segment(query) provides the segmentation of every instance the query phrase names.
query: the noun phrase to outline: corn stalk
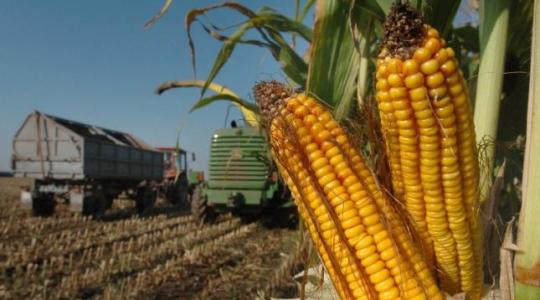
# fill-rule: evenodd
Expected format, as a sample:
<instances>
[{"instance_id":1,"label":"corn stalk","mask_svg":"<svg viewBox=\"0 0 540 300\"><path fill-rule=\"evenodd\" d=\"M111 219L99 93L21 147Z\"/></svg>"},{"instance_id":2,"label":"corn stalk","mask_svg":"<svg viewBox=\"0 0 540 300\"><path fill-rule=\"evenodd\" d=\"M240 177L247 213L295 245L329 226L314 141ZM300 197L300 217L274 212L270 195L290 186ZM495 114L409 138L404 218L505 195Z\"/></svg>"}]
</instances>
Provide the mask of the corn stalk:
<instances>
[{"instance_id":1,"label":"corn stalk","mask_svg":"<svg viewBox=\"0 0 540 300\"><path fill-rule=\"evenodd\" d=\"M482 144L487 144L484 155L486 164L481 170L480 185L480 196L481 202L485 200L489 194L490 184L493 172L493 165L495 150L494 143L497 137L498 122L504 71L505 53L509 19L509 0L482 0L480 7L480 45L481 55L476 92L474 121L476 129L477 141Z\"/></svg>"},{"instance_id":2,"label":"corn stalk","mask_svg":"<svg viewBox=\"0 0 540 300\"><path fill-rule=\"evenodd\" d=\"M540 56L537 52L540 47L540 0L534 0L533 38L532 39L529 96L527 126L527 136L524 165L523 186L523 196L519 227L518 246L520 250L516 255L515 263L516 267L516 299L540 299L540 231L538 225L537 216L540 212L540 185L537 184L540 177L540 159L538 155L540 148Z\"/></svg>"}]
</instances>

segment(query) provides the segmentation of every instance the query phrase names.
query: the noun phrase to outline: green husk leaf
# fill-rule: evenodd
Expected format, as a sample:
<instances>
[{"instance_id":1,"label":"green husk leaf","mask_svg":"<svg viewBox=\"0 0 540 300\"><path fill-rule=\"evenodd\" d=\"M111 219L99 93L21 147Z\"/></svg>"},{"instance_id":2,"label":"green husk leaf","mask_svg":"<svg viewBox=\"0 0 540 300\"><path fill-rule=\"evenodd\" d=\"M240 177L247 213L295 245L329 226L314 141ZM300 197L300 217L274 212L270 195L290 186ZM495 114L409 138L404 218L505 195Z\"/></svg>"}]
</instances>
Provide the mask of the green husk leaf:
<instances>
[{"instance_id":1,"label":"green husk leaf","mask_svg":"<svg viewBox=\"0 0 540 300\"><path fill-rule=\"evenodd\" d=\"M482 0L481 6L480 47L481 51L476 93L475 102L475 107L480 108L474 110L474 121L476 132L477 141L495 141L497 138L498 123L503 83L506 47L509 19L509 0ZM491 144L486 148L485 155L486 167L481 169L480 176L480 196L481 201L487 198L491 181L492 181L495 149Z\"/></svg>"},{"instance_id":2,"label":"green husk leaf","mask_svg":"<svg viewBox=\"0 0 540 300\"><path fill-rule=\"evenodd\" d=\"M359 56L356 50L350 20L350 6L347 2L339 0L330 0L317 2L314 35L309 61L310 61L307 83L307 92L317 98L325 102L335 109L336 118L340 118L348 115L356 92L356 81L358 74Z\"/></svg>"}]
</instances>

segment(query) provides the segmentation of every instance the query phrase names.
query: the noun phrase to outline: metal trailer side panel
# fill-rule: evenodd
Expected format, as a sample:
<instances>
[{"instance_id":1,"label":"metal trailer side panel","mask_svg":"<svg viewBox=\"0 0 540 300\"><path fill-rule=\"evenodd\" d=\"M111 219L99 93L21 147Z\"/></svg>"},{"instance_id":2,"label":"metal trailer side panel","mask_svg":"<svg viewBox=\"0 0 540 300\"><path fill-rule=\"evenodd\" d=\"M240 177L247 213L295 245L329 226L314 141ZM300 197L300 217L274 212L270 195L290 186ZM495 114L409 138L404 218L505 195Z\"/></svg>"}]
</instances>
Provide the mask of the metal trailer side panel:
<instances>
[{"instance_id":1,"label":"metal trailer side panel","mask_svg":"<svg viewBox=\"0 0 540 300\"><path fill-rule=\"evenodd\" d=\"M40 178L49 177L67 179L80 179L84 177L82 160L83 152L83 138L59 125L53 120L48 118L40 113L34 112L27 117L13 139L12 150L12 166L15 176L20 177L29 177Z\"/></svg>"},{"instance_id":2,"label":"metal trailer side panel","mask_svg":"<svg viewBox=\"0 0 540 300\"><path fill-rule=\"evenodd\" d=\"M160 180L162 177L163 162L162 153L148 150L143 150L115 144L105 143L99 140L85 139L84 146L85 150L84 163L84 172L87 177L99 179L107 179L152 180Z\"/></svg>"},{"instance_id":3,"label":"metal trailer side panel","mask_svg":"<svg viewBox=\"0 0 540 300\"><path fill-rule=\"evenodd\" d=\"M152 155L152 176L156 178L162 178L164 173L164 154L160 152L154 152Z\"/></svg>"},{"instance_id":4,"label":"metal trailer side panel","mask_svg":"<svg viewBox=\"0 0 540 300\"><path fill-rule=\"evenodd\" d=\"M13 147L12 166L15 176L24 177L60 179L122 179L138 181L143 180L161 180L163 172L163 154L131 135L124 133L60 118L43 114L37 111L30 114L17 132L13 140Z\"/></svg>"}]
</instances>

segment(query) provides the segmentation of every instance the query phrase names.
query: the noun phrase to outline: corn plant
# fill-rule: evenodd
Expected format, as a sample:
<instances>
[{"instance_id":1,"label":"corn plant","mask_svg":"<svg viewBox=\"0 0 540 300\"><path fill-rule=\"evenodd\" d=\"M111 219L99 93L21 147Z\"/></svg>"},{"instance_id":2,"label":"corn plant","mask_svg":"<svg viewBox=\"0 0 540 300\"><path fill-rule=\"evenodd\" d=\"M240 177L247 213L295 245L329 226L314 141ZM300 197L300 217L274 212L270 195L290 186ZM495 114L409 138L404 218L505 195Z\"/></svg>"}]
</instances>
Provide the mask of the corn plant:
<instances>
[{"instance_id":1,"label":"corn plant","mask_svg":"<svg viewBox=\"0 0 540 300\"><path fill-rule=\"evenodd\" d=\"M509 156L504 144L519 139L526 95L523 77L516 79L509 74L527 75L530 24L532 17L532 1L480 1L480 26L455 24L460 1L417 0L408 2L387 0L353 1L307 1L303 8L298 7L295 17L288 17L267 6L255 11L236 3L229 2L191 11L185 19L195 68L195 52L190 30L196 20L214 38L224 42L205 83L201 85L201 98L194 108L200 108L218 99L228 99L218 94L209 99L203 96L238 44L268 48L282 69L290 87L270 82L256 88L259 110L248 101L233 99L235 103L257 114L259 122L264 122L272 147L275 160L295 197L297 206L341 297L346 298L393 296L395 286L403 299L417 294L437 298L435 289L439 288L451 294L464 291L473 299L479 299L483 293L483 242L498 248L497 237L490 233L485 240L480 232L492 222L493 232L517 213L515 209L497 211L497 206L519 207L519 197L497 202L501 190L491 186L495 165L516 184L504 183L505 191L518 194L520 170L509 166L505 174L503 159L519 166L520 147L517 142ZM390 240L403 267L414 259L403 250L407 241L398 239L401 228L413 231L414 248L422 251L425 264L438 266L434 274L440 284L431 290L427 274L418 294L410 293L391 276L373 279L367 269L378 262L378 257L371 257L370 263L353 251L359 237L346 235L355 213L365 208L351 199L355 192L346 190L357 182L335 172L341 158L368 194L378 211L391 207L396 217L386 215L385 231L395 233ZM220 27L200 17L215 8L239 11L244 17L235 32L229 36L222 34ZM310 44L308 54L301 55L292 47L299 37ZM301 23L310 7L315 5L315 22L312 27ZM538 257L519 254L520 266L530 268ZM497 274L497 267L487 264L485 279L490 283ZM528 232L531 222L522 209L521 228ZM252 30L260 34L258 39L244 40L245 34ZM498 262L490 256L499 249L488 249L487 262ZM532 171L524 179L524 187L529 190ZM537 163L529 159L524 169L534 169ZM532 281L518 277L520 288ZM536 243L533 235L531 244L520 242L529 249ZM164 8L152 21L163 15L171 1ZM527 138L529 148L533 146L530 133ZM377 183L368 193L370 180ZM397 201L380 200L374 194ZM300 88L304 93L297 93L289 87ZM398 13L401 4L409 8ZM526 203L535 211L534 201ZM480 199L486 203L481 211ZM516 127L507 125L516 120ZM475 137L481 142L477 149ZM373 178L366 174L376 172Z\"/></svg>"}]
</instances>

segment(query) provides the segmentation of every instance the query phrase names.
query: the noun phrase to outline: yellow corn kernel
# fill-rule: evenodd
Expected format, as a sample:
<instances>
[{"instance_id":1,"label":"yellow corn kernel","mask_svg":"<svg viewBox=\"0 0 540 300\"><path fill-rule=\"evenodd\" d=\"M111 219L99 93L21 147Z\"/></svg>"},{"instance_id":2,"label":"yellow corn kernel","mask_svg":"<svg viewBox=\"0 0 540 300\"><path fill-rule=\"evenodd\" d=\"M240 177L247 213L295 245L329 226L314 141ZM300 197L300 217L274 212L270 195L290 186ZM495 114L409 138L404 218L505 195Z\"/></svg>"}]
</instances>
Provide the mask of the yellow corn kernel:
<instances>
[{"instance_id":1,"label":"yellow corn kernel","mask_svg":"<svg viewBox=\"0 0 540 300\"><path fill-rule=\"evenodd\" d=\"M479 299L482 291L482 258L478 214L478 167L472 111L464 80L454 52L440 36L437 30L426 24L404 21L396 24L390 22L384 26L393 29L386 33L392 36L387 45L385 36L377 64L377 80L389 80L390 74L382 72L388 68L387 62L392 61L392 65L400 65L396 60L402 60L401 69L393 67L392 80L396 81L395 90L388 89L389 93L378 103L381 114L381 126L386 147L394 190L402 189L393 196L403 202L411 217L422 240L429 241L424 248L436 255L432 271L436 269L443 287L450 295L464 290L471 299ZM414 32L418 32L416 45L404 44L403 49L395 46L400 37L392 35L407 29L399 27L406 23L409 30L417 26ZM395 4L393 10L406 9L408 14L415 10L407 4ZM410 295L415 298L418 291L412 286ZM438 299L440 295L431 295L423 299ZM396 181L393 176L399 176Z\"/></svg>"},{"instance_id":2,"label":"yellow corn kernel","mask_svg":"<svg viewBox=\"0 0 540 300\"><path fill-rule=\"evenodd\" d=\"M383 194L374 176L337 122L314 100L308 105L303 103L313 98L307 97L292 97L294 104L287 105L285 111L279 110L280 114L273 117L282 121L272 121L270 140L276 161L283 162L278 164L280 172L288 176L287 183L291 186L291 190L303 219L307 219L307 227L314 240L316 245L341 297L345 299L396 299L404 297L404 292L398 288L388 266L405 270L415 265L426 268L422 258L409 258L411 250L405 253L406 258L398 260L398 266L387 263L398 256L395 249L416 248L409 236L403 233L407 231L401 217L390 211L389 199L383 200ZM412 117L413 109L401 106L397 103L399 117L405 119ZM412 275L430 287L434 285L434 280L431 276L422 280L414 271ZM278 134L277 131L283 130L285 122L295 131L291 134ZM402 133L413 138L414 131L401 128ZM404 152L404 159L412 159L417 154ZM296 141L307 136L311 137L298 145ZM409 126L406 121L401 126ZM419 250L412 250L415 254Z\"/></svg>"}]
</instances>

